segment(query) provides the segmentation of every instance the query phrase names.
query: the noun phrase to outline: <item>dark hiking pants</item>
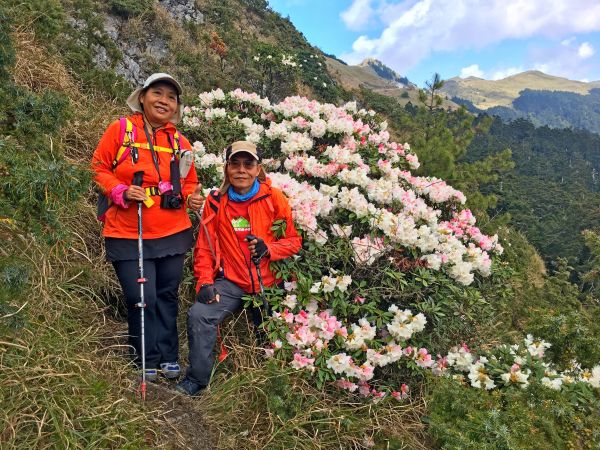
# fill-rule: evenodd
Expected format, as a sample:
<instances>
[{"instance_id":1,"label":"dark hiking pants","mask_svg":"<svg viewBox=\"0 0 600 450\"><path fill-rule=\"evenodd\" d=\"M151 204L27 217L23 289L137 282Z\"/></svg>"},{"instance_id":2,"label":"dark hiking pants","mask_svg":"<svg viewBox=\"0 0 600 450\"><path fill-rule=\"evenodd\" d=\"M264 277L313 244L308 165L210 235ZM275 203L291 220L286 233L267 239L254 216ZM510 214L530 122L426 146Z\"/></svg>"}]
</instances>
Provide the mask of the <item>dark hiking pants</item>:
<instances>
[{"instance_id":1,"label":"dark hiking pants","mask_svg":"<svg viewBox=\"0 0 600 450\"><path fill-rule=\"evenodd\" d=\"M147 281L144 285L144 295L146 306L144 311L145 319L145 354L147 368L158 368L161 363L178 361L178 352L179 346L177 328L178 300L178 291L182 276L184 258L184 254L144 260L144 275ZM113 265L127 301L129 333L129 342L134 351L134 361L141 366L141 332L140 309L134 305L140 301L140 287L137 282L138 276L138 260L126 260L124 261L113 261Z\"/></svg>"}]
</instances>

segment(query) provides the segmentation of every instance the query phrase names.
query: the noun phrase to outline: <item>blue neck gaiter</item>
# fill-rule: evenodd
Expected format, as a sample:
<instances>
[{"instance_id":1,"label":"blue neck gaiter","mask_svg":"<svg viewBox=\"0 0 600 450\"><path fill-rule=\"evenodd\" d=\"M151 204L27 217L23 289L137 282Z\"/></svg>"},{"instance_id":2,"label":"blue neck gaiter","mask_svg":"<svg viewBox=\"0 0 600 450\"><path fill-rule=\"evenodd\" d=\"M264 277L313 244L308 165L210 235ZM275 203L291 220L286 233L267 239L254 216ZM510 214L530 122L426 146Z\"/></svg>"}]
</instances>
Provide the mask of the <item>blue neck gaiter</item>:
<instances>
[{"instance_id":1,"label":"blue neck gaiter","mask_svg":"<svg viewBox=\"0 0 600 450\"><path fill-rule=\"evenodd\" d=\"M231 201L238 202L243 202L248 200L255 196L258 193L260 185L258 178L256 178L249 192L245 194L239 194L235 192L231 185L228 189L228 196Z\"/></svg>"}]
</instances>

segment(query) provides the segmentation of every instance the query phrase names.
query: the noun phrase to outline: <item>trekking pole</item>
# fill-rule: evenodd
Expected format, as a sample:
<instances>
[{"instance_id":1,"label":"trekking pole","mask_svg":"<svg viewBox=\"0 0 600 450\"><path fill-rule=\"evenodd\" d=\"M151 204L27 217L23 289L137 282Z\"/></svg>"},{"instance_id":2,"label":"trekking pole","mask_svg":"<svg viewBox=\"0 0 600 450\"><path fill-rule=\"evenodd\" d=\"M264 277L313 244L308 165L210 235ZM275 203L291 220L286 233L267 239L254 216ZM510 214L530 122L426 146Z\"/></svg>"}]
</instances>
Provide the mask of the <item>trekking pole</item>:
<instances>
[{"instance_id":1,"label":"trekking pole","mask_svg":"<svg viewBox=\"0 0 600 450\"><path fill-rule=\"evenodd\" d=\"M143 256L143 242L142 219L142 202L138 201L137 209L138 223L138 277L137 281L140 287L140 302L135 305L135 306L140 308L141 340L142 377L140 389L142 400L145 402L147 382L146 384L145 337L145 320L144 311L146 307L144 293L144 283L148 280L144 277ZM141 187L144 173L142 170L134 173L134 178L132 184Z\"/></svg>"},{"instance_id":2,"label":"trekking pole","mask_svg":"<svg viewBox=\"0 0 600 450\"><path fill-rule=\"evenodd\" d=\"M260 288L261 296L263 302L263 306L266 314L268 314L268 304L265 295L264 291L264 287L262 277L260 266L260 262L264 254L257 256L251 258L253 263L255 266L257 273ZM250 242L251 241L256 239L256 236L250 234L246 236L246 240Z\"/></svg>"}]
</instances>

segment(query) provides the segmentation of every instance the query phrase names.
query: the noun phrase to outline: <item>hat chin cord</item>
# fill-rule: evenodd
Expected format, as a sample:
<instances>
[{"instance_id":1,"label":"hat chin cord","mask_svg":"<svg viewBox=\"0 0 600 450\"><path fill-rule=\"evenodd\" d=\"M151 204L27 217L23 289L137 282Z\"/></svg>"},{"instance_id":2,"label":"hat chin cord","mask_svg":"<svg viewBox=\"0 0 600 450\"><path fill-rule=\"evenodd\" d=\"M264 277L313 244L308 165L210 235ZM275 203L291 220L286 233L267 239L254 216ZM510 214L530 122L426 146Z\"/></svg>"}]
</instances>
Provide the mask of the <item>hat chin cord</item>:
<instances>
[{"instance_id":1,"label":"hat chin cord","mask_svg":"<svg viewBox=\"0 0 600 450\"><path fill-rule=\"evenodd\" d=\"M143 104L141 104L142 111L142 115L144 119L145 123L147 123L151 127L153 132L158 129L165 126L167 124L160 124L156 126L151 122L150 121L144 111Z\"/></svg>"}]
</instances>

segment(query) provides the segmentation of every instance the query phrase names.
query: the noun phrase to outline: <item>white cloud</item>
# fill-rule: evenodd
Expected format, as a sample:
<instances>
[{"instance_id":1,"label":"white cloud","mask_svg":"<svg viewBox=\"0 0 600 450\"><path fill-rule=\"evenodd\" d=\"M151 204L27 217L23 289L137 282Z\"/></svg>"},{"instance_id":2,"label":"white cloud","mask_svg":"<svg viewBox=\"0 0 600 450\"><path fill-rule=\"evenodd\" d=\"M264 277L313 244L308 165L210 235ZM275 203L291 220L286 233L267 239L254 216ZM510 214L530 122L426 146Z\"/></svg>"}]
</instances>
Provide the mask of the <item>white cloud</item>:
<instances>
[{"instance_id":1,"label":"white cloud","mask_svg":"<svg viewBox=\"0 0 600 450\"><path fill-rule=\"evenodd\" d=\"M600 66L596 58L589 58L594 52L594 48L588 43L577 44L574 40L567 45L563 44L546 47L532 47L529 52L526 63L528 67L545 73L570 79L583 81L589 79L590 73L597 73Z\"/></svg>"},{"instance_id":2,"label":"white cloud","mask_svg":"<svg viewBox=\"0 0 600 450\"><path fill-rule=\"evenodd\" d=\"M511 67L499 69L495 71L492 75L491 79L494 80L498 80L523 72L525 69L521 66L519 67Z\"/></svg>"},{"instance_id":3,"label":"white cloud","mask_svg":"<svg viewBox=\"0 0 600 450\"><path fill-rule=\"evenodd\" d=\"M600 2L592 0L489 0L484 2L479 0L408 0L394 3L389 0L366 1L356 0L344 14L348 14L347 24L365 24L367 19L375 15L385 27L378 37L362 36L355 41L351 53L341 56L351 63L357 62L367 57L377 57L401 73L414 66L434 52L464 49L479 49L509 39L523 39L535 36L543 36L557 39L575 34L600 30ZM361 4L363 16L357 16ZM571 43L566 39L567 46Z\"/></svg>"},{"instance_id":4,"label":"white cloud","mask_svg":"<svg viewBox=\"0 0 600 450\"><path fill-rule=\"evenodd\" d=\"M374 12L371 6L372 0L354 0L351 6L346 10L340 13L340 17L349 29L354 30L362 30L368 22Z\"/></svg>"},{"instance_id":5,"label":"white cloud","mask_svg":"<svg viewBox=\"0 0 600 450\"><path fill-rule=\"evenodd\" d=\"M484 77L484 73L480 68L478 64L472 64L472 65L462 68L459 76L462 78L475 77L482 78Z\"/></svg>"},{"instance_id":6,"label":"white cloud","mask_svg":"<svg viewBox=\"0 0 600 450\"><path fill-rule=\"evenodd\" d=\"M579 46L578 51L579 58L586 59L594 55L594 49L592 45L587 42L584 42Z\"/></svg>"}]
</instances>

